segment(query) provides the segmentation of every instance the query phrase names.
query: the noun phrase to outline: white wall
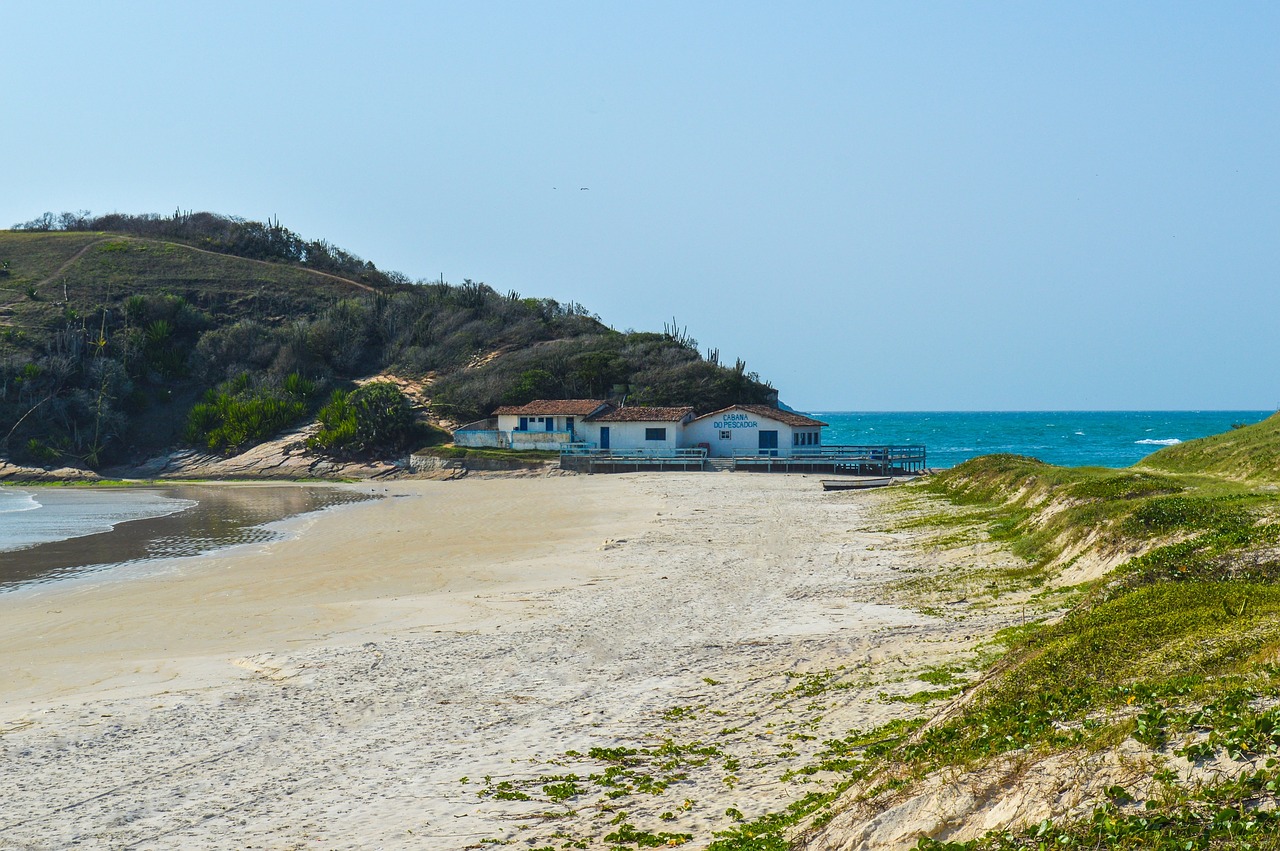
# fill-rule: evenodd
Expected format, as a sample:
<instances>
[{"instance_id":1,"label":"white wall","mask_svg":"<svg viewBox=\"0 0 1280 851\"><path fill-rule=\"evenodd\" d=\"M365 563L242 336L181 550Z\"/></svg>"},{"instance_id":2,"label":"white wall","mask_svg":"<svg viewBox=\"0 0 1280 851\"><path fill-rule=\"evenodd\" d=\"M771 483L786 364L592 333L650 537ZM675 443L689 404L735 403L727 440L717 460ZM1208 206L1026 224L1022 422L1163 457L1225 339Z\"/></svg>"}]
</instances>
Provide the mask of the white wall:
<instances>
[{"instance_id":1,"label":"white wall","mask_svg":"<svg viewBox=\"0 0 1280 851\"><path fill-rule=\"evenodd\" d=\"M498 415L498 429L501 431L514 431L518 430L521 418L520 416L507 414ZM529 430L545 431L545 423L539 422L537 417L527 417Z\"/></svg>"},{"instance_id":2,"label":"white wall","mask_svg":"<svg viewBox=\"0 0 1280 851\"><path fill-rule=\"evenodd\" d=\"M812 426L814 427L797 427L793 428L793 441L798 434L801 440L805 440L805 434L811 435L809 443L804 443L798 446L793 444L793 449L804 450L817 450L821 448L822 444L822 436L821 427Z\"/></svg>"},{"instance_id":3,"label":"white wall","mask_svg":"<svg viewBox=\"0 0 1280 851\"><path fill-rule=\"evenodd\" d=\"M552 432L564 432L568 430L567 421L570 417L558 416L528 417L528 432L547 432L545 419L551 419L553 423ZM497 417L498 425L498 430L506 432L517 432L521 417L517 415L504 414ZM582 417L573 417L575 424L575 429L581 438Z\"/></svg>"},{"instance_id":4,"label":"white wall","mask_svg":"<svg viewBox=\"0 0 1280 851\"><path fill-rule=\"evenodd\" d=\"M748 412L731 409L720 414L696 420L685 427L684 446L694 447L701 443L709 444L709 457L729 457L735 454L757 454L759 450L759 431L764 430L774 430L778 432L777 453L779 457L790 456L792 449L792 426ZM722 431L730 433L729 439L721 439L720 435ZM809 431L805 428L797 430Z\"/></svg>"},{"instance_id":5,"label":"white wall","mask_svg":"<svg viewBox=\"0 0 1280 851\"><path fill-rule=\"evenodd\" d=\"M551 432L531 431L513 431L508 433L511 448L517 450L531 450L562 451L565 444L569 443L571 439L569 434L563 431Z\"/></svg>"},{"instance_id":6,"label":"white wall","mask_svg":"<svg viewBox=\"0 0 1280 851\"><path fill-rule=\"evenodd\" d=\"M683 425L679 422L588 422L581 424L578 428L579 439L592 443L598 447L600 443L600 428L606 427L610 428L610 450L616 451L651 450L669 451L689 445L682 437ZM650 441L645 439L646 428L664 428L666 432L666 439L662 441Z\"/></svg>"},{"instance_id":7,"label":"white wall","mask_svg":"<svg viewBox=\"0 0 1280 851\"><path fill-rule=\"evenodd\" d=\"M510 448L510 443L506 433L496 430L460 430L453 433L453 441L456 446L479 448Z\"/></svg>"}]
</instances>

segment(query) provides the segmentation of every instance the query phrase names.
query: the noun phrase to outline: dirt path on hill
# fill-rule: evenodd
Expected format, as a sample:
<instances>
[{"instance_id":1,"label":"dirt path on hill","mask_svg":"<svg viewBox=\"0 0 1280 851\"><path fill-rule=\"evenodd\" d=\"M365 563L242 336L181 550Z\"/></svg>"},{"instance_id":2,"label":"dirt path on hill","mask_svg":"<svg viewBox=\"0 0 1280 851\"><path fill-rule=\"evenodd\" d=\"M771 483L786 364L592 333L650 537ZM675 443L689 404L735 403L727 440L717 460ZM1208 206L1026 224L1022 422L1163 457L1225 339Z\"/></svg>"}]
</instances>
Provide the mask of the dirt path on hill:
<instances>
[{"instance_id":1,"label":"dirt path on hill","mask_svg":"<svg viewBox=\"0 0 1280 851\"><path fill-rule=\"evenodd\" d=\"M374 293L379 292L375 287L344 277L302 266L294 266L284 263L254 259L237 255L198 248L187 244L157 240L149 240L180 247L201 253L221 257L229 257L248 262L268 266L280 266L304 271L310 274L340 282ZM133 237L126 237L130 239L138 239Z\"/></svg>"},{"instance_id":2,"label":"dirt path on hill","mask_svg":"<svg viewBox=\"0 0 1280 851\"><path fill-rule=\"evenodd\" d=\"M96 240L85 245L70 258L58 267L54 274L41 281L31 286L33 289L37 289L53 282L62 275L86 253L90 248L108 241L113 238L110 237Z\"/></svg>"},{"instance_id":3,"label":"dirt path on hill","mask_svg":"<svg viewBox=\"0 0 1280 851\"><path fill-rule=\"evenodd\" d=\"M337 275L302 266L292 266L288 264L245 257L227 253L203 249L183 243L156 239L114 235L100 239L87 244L61 265L53 275L33 285L37 289L54 282L82 257L91 248L106 242L117 240L158 243L164 245L169 245L217 257L230 258L259 265L297 269L319 277L326 278L371 292L379 292L375 287Z\"/></svg>"}]
</instances>

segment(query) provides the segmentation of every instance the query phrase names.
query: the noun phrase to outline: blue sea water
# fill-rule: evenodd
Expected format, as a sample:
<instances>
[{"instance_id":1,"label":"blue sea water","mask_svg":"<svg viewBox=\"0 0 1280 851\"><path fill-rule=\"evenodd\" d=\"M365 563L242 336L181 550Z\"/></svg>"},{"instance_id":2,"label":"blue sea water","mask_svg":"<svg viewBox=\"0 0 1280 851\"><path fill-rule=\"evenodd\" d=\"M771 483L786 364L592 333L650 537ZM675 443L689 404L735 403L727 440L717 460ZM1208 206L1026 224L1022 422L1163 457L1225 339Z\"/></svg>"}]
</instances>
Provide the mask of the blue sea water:
<instances>
[{"instance_id":1,"label":"blue sea water","mask_svg":"<svg viewBox=\"0 0 1280 851\"><path fill-rule=\"evenodd\" d=\"M1012 453L1035 457L1049 463L1066 466L1128 467L1164 446L1230 430L1233 424L1259 422L1274 411L1152 411L1114 412L1064 411L1054 412L809 412L830 425L823 433L824 444L880 445L925 444L930 468L951 467L976 456L997 453Z\"/></svg>"}]
</instances>

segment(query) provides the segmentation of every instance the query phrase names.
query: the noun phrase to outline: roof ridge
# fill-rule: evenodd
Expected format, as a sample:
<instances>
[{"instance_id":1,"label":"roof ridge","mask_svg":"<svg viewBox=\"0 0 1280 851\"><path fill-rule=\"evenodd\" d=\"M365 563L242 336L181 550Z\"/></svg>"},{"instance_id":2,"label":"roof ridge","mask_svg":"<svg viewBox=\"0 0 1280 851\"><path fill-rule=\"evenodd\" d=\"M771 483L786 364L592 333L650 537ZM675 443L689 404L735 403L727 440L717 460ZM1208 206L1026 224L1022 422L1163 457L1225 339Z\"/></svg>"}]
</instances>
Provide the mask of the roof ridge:
<instances>
[{"instance_id":1,"label":"roof ridge","mask_svg":"<svg viewBox=\"0 0 1280 851\"><path fill-rule=\"evenodd\" d=\"M695 420L702 420L735 409L739 409L775 420L784 424L796 427L828 426L829 424L797 412L784 410L771 405L756 403L738 403L696 417Z\"/></svg>"}]
</instances>

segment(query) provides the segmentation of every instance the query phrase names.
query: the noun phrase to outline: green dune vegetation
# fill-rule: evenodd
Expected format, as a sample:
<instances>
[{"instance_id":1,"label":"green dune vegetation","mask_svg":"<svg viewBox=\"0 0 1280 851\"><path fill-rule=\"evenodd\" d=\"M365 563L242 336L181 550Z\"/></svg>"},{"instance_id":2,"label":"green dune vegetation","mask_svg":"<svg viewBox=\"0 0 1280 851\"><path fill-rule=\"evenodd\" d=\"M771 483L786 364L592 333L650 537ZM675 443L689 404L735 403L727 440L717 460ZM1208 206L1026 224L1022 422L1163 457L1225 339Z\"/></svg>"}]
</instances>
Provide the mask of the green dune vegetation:
<instances>
[{"instance_id":1,"label":"green dune vegetation","mask_svg":"<svg viewBox=\"0 0 1280 851\"><path fill-rule=\"evenodd\" d=\"M1280 474L1280 418L1273 416L1260 423L1247 427L1239 426L1226 433L1165 448L1144 460L1139 466L1149 470L1171 473L1198 473L1242 481L1273 483Z\"/></svg>"},{"instance_id":2,"label":"green dune vegetation","mask_svg":"<svg viewBox=\"0 0 1280 851\"><path fill-rule=\"evenodd\" d=\"M497 291L481 282L412 281L322 241L307 241L276 222L253 222L215 214L178 212L170 216L49 214L0 233L0 456L19 462L93 467L134 462L167 449L187 446L231 454L310 421L353 390L358 380L391 373L404 381L381 394L410 384L423 390L410 401L418 427L371 433L370 405L351 405L331 415L312 445L317 451L355 455L415 448L444 438L430 423L459 423L485 416L497 406L543 398L597 397L626 392L636 404L694 404L702 410L769 399L772 389L741 363L720 365L716 351L702 357L695 340L673 324L661 333L618 332L579 305Z\"/></svg>"},{"instance_id":3,"label":"green dune vegetation","mask_svg":"<svg viewBox=\"0 0 1280 851\"><path fill-rule=\"evenodd\" d=\"M743 826L710 846L718 851L789 848L784 838L803 824L812 832L850 805L883 812L941 777L976 790L998 786L1005 795L1040 776L1085 800L1084 815L1044 820L1024 830L998 831L963 841L924 837L917 846L928 851L1079 848L1248 849L1280 847L1280 606L1280 413L1263 422L1161 450L1132 469L1060 468L1018 455L980 457L919 484L906 499L927 508L908 525L935 531L938 546L960 546L975 535L1003 542L1026 562L1024 568L966 577L962 592L995 600L1017 592L1053 615L998 636L1005 651L939 714L827 741L819 762L805 771L838 774L840 781L783 812ZM1110 765L1125 778L1093 789Z\"/></svg>"}]
</instances>

